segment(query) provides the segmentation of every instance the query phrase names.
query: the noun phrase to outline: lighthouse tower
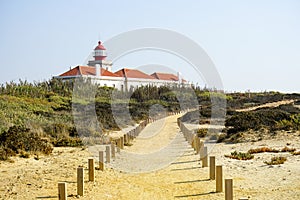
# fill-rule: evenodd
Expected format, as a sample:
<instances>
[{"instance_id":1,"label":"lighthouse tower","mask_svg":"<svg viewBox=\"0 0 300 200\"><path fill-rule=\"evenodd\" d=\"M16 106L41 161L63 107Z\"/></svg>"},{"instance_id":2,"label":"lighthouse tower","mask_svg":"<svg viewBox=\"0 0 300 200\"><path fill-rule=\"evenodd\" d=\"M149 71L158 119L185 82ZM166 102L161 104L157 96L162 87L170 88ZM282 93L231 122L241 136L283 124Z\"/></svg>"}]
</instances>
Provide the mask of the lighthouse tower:
<instances>
[{"instance_id":1,"label":"lighthouse tower","mask_svg":"<svg viewBox=\"0 0 300 200\"><path fill-rule=\"evenodd\" d=\"M107 61L105 60L107 56L106 53L106 48L102 45L101 41L99 41L97 46L94 48L93 55L94 60L90 60L88 63L89 66L94 66L96 67L100 66L100 67L105 69L109 71L112 71L112 62Z\"/></svg>"}]
</instances>

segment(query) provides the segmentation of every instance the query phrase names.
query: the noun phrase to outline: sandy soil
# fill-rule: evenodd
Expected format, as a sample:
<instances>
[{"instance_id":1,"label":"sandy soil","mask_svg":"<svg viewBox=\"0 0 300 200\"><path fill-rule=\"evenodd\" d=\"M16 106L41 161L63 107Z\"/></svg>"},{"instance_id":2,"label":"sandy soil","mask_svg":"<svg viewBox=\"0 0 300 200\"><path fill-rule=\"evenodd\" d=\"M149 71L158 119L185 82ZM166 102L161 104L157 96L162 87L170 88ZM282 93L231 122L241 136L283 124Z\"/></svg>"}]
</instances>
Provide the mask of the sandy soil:
<instances>
[{"instance_id":1,"label":"sandy soil","mask_svg":"<svg viewBox=\"0 0 300 200\"><path fill-rule=\"evenodd\" d=\"M61 181L67 182L69 199L76 199L76 170L78 166L85 166L85 195L79 199L198 199L224 199L224 193L215 193L215 181L208 180L208 168L202 168L199 158L182 138L182 134L177 134L176 116L168 117L161 125L155 124L149 126L134 143L132 147L126 147L108 167L104 172L96 171L96 182L87 182L87 161L91 154L87 149L75 148L55 148L51 156L41 157L38 161L33 158L25 159L17 157L13 158L14 163L0 162L0 199L57 199L57 183ZM276 154L286 156L287 160L283 165L269 166L263 163L275 155L268 153L256 154L254 159L249 161L240 161L227 158L223 156L235 150L244 152L252 148L267 146L277 148L282 148L288 144L300 151L300 140L299 133L283 133L274 139L261 141L253 143L229 144L208 144L210 155L216 156L216 164L222 164L224 169L224 178L234 178L234 198L247 197L251 199L300 199L300 156L293 156L288 153ZM127 173L114 169L118 164L118 159L126 158L126 152L138 152L142 154L152 153L154 149L159 149L170 144L171 140L179 145L182 150L180 157L162 169L156 171L141 173ZM129 165L139 165L140 163L133 163ZM151 145L151 141L155 141L155 145Z\"/></svg>"}]
</instances>

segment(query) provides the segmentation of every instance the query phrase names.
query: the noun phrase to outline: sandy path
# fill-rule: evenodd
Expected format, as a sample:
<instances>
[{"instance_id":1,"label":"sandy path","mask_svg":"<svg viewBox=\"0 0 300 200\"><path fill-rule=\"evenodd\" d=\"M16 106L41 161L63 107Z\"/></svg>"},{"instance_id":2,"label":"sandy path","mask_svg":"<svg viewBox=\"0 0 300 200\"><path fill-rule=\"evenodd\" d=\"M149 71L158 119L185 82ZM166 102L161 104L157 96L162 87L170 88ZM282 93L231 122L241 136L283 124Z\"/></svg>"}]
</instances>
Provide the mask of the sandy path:
<instances>
[{"instance_id":1,"label":"sandy path","mask_svg":"<svg viewBox=\"0 0 300 200\"><path fill-rule=\"evenodd\" d=\"M117 157L111 165L114 169L117 169L124 172L135 173L147 172L154 171L167 167L169 165L179 157L187 150L191 147L188 144L181 133L179 133L179 129L176 123L178 116L170 116L154 122L145 127L145 128L133 142L133 146L125 147Z\"/></svg>"},{"instance_id":2,"label":"sandy path","mask_svg":"<svg viewBox=\"0 0 300 200\"><path fill-rule=\"evenodd\" d=\"M259 108L270 107L277 107L281 105L293 103L296 100L283 100L281 101L275 102L263 104L264 105L249 107L250 108L238 109L235 111L239 112L243 112L255 110Z\"/></svg>"}]
</instances>

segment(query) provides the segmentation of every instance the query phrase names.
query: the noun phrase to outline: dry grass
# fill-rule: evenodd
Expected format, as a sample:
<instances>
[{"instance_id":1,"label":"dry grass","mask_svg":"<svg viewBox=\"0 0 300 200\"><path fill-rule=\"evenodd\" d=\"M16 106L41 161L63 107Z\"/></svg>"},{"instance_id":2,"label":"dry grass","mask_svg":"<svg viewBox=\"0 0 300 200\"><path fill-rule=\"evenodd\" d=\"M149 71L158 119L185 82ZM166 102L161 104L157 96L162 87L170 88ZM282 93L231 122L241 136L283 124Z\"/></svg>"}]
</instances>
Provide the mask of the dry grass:
<instances>
[{"instance_id":1,"label":"dry grass","mask_svg":"<svg viewBox=\"0 0 300 200\"><path fill-rule=\"evenodd\" d=\"M266 161L264 163L268 165L277 165L282 164L288 159L286 157L278 156L274 157L273 157L270 162Z\"/></svg>"},{"instance_id":2,"label":"dry grass","mask_svg":"<svg viewBox=\"0 0 300 200\"><path fill-rule=\"evenodd\" d=\"M292 153L294 155L295 155L294 153L296 150L295 148L291 148L286 146L280 150L279 149L275 149L267 147L264 147L253 149L248 150L248 153L252 154L261 153L269 152L270 153L288 152Z\"/></svg>"},{"instance_id":3,"label":"dry grass","mask_svg":"<svg viewBox=\"0 0 300 200\"><path fill-rule=\"evenodd\" d=\"M291 153L293 154L291 155L300 155L300 151L295 152L297 151L295 151Z\"/></svg>"},{"instance_id":4,"label":"dry grass","mask_svg":"<svg viewBox=\"0 0 300 200\"><path fill-rule=\"evenodd\" d=\"M231 155L226 155L224 156L232 159L243 160L250 160L254 158L254 156L249 153L246 153L234 151L235 152L231 152Z\"/></svg>"},{"instance_id":5,"label":"dry grass","mask_svg":"<svg viewBox=\"0 0 300 200\"><path fill-rule=\"evenodd\" d=\"M296 149L294 148L285 147L280 151L283 152L290 152L291 153L296 151Z\"/></svg>"},{"instance_id":6,"label":"dry grass","mask_svg":"<svg viewBox=\"0 0 300 200\"><path fill-rule=\"evenodd\" d=\"M267 147L260 147L262 148L251 149L247 152L250 154L252 154L261 153L268 152L277 153L281 151L279 150L274 149Z\"/></svg>"}]
</instances>

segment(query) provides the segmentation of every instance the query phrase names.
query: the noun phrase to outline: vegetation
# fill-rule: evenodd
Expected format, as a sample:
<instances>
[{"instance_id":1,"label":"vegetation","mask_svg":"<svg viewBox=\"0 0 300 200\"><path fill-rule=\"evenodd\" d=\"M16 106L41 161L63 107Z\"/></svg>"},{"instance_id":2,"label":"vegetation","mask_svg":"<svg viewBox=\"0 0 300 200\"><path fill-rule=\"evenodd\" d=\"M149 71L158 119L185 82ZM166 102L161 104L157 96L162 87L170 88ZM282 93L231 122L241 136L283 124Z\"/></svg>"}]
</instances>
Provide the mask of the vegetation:
<instances>
[{"instance_id":1,"label":"vegetation","mask_svg":"<svg viewBox=\"0 0 300 200\"><path fill-rule=\"evenodd\" d=\"M228 141L235 142L239 140L243 135L243 133L254 133L268 135L274 134L278 131L284 130L289 131L300 131L300 109L295 107L291 104L284 105L274 108L263 108L251 111L239 112L231 112L231 115L228 115L225 122L226 130L226 136L221 138L218 142Z\"/></svg>"},{"instance_id":2,"label":"vegetation","mask_svg":"<svg viewBox=\"0 0 300 200\"><path fill-rule=\"evenodd\" d=\"M226 94L204 88L195 87L191 88L172 86L157 87L153 86L143 86L136 88L131 88L127 91L119 91L110 87L100 87L90 84L91 80L83 80L84 84L77 84L73 81L65 82L56 79L52 79L48 81L31 83L21 80L17 83L11 82L0 86L0 159L5 160L17 154L24 157L28 154L39 152L46 154L51 153L52 146L82 146L83 142L79 136L89 137L94 136L102 140L101 135L107 131L118 130L123 126L149 118L151 108L152 116L158 116L162 110L170 112L178 111L189 108L194 108L199 104L199 109L188 113L181 118L182 122L203 123L210 123L210 118L217 122L227 111L226 123L226 130L217 141L225 141L230 137L239 138L243 131L265 128L271 131L278 130L300 130L300 110L290 105L281 106L277 108L266 108L248 112L238 113L235 109L286 99L300 99L300 94L283 94L274 92L254 93L248 94L238 93ZM95 110L97 119L89 124L81 124L77 122L89 122L89 115L81 117L80 113L89 113L88 110ZM207 129L202 129L197 131L199 136L206 134ZM163 109L152 109L156 105L160 105ZM100 127L100 132L95 126L96 121ZM227 100L227 110L223 108ZM119 117L115 119L115 112ZM129 111L130 118L128 118L128 109ZM19 140L15 139L17 135ZM77 117L76 121L73 116Z\"/></svg>"},{"instance_id":3,"label":"vegetation","mask_svg":"<svg viewBox=\"0 0 300 200\"><path fill-rule=\"evenodd\" d=\"M52 145L46 140L43 139L36 134L37 133L30 132L30 129L18 126L11 126L8 131L4 131L0 136L0 159L2 160L6 160L10 156L11 156L18 154L19 152L21 157L28 158L30 154L28 153L32 153L41 152L47 155L51 153L53 149Z\"/></svg>"},{"instance_id":4,"label":"vegetation","mask_svg":"<svg viewBox=\"0 0 300 200\"><path fill-rule=\"evenodd\" d=\"M250 154L265 153L265 152L276 153L280 152L280 150L273 149L273 148L266 147L262 147L260 148L252 149L248 150L249 155Z\"/></svg>"},{"instance_id":5,"label":"vegetation","mask_svg":"<svg viewBox=\"0 0 300 200\"><path fill-rule=\"evenodd\" d=\"M295 151L291 153L293 154L291 155L300 155L300 151Z\"/></svg>"},{"instance_id":6,"label":"vegetation","mask_svg":"<svg viewBox=\"0 0 300 200\"><path fill-rule=\"evenodd\" d=\"M280 156L276 156L276 157L271 158L271 161L265 161L264 163L268 165L276 165L283 164L286 160L287 162L287 158L285 157Z\"/></svg>"},{"instance_id":7,"label":"vegetation","mask_svg":"<svg viewBox=\"0 0 300 200\"><path fill-rule=\"evenodd\" d=\"M198 94L202 93L199 88L194 90L190 88L178 87L172 86L168 87L144 86L126 91L117 91L116 89L108 87L100 87L90 84L91 80L83 80L84 84L77 84L73 81L65 82L56 79L52 79L48 81L37 83L31 83L21 80L17 83L11 82L4 85L0 85L0 146L0 159L5 160L12 156L19 154L23 157L39 151L45 154L51 153L52 146L82 146L83 143L79 136L98 136L101 141L101 133L111 130L117 130L123 125L127 125L134 122L127 118L129 108L130 116L136 122L149 118L149 109L154 105L159 104L167 111L178 111L182 109L191 108L197 105L197 99L193 95L195 90ZM98 133L92 123L90 126L77 124L78 121L89 120L88 116L80 116L80 113L83 113L90 109L94 109L102 132ZM118 113L119 119L118 124L115 120L114 112ZM154 110L152 114L155 116L159 114L160 110ZM79 115L76 125L73 116Z\"/></svg>"},{"instance_id":8,"label":"vegetation","mask_svg":"<svg viewBox=\"0 0 300 200\"><path fill-rule=\"evenodd\" d=\"M260 148L252 149L248 150L248 153L252 154L263 153L267 152L272 153L287 152L288 152L292 153L296 151L296 149L294 148L285 147L281 149L282 150L266 147L262 147Z\"/></svg>"},{"instance_id":9,"label":"vegetation","mask_svg":"<svg viewBox=\"0 0 300 200\"><path fill-rule=\"evenodd\" d=\"M244 108L261 105L264 104L283 100L292 99L300 99L300 94L285 94L277 92L274 92L270 91L272 92L250 93L231 93L226 95L231 96L231 98L228 98L227 105L228 110L232 110Z\"/></svg>"},{"instance_id":10,"label":"vegetation","mask_svg":"<svg viewBox=\"0 0 300 200\"><path fill-rule=\"evenodd\" d=\"M232 154L230 155L225 155L225 157L226 157L239 160L250 160L254 158L255 157L251 154L247 152L248 153L239 152L235 151L230 153Z\"/></svg>"}]
</instances>

